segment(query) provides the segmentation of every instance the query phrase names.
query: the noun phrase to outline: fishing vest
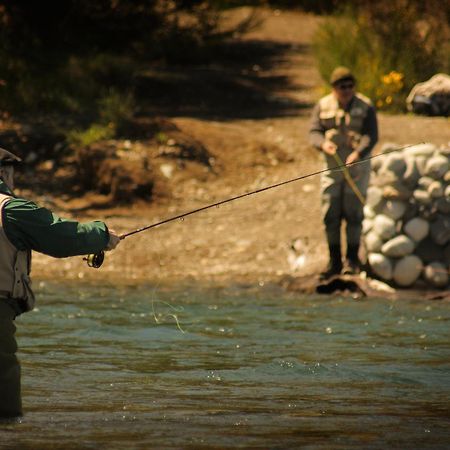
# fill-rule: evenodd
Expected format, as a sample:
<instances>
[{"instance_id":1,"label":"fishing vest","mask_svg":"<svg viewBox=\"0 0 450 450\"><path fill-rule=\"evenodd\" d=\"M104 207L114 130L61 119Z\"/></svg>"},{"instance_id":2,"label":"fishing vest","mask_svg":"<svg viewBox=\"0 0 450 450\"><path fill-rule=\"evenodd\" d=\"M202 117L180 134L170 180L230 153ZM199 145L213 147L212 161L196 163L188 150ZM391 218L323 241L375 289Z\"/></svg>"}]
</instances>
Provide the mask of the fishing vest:
<instances>
[{"instance_id":1,"label":"fishing vest","mask_svg":"<svg viewBox=\"0 0 450 450\"><path fill-rule=\"evenodd\" d=\"M338 101L332 93L322 98L319 102L319 117L321 124L325 130L325 138L333 142L337 145L340 156L344 159L356 148L360 141L364 121L372 104L370 99L359 93L356 93L350 105L350 109L346 111L340 107Z\"/></svg>"},{"instance_id":2,"label":"fishing vest","mask_svg":"<svg viewBox=\"0 0 450 450\"><path fill-rule=\"evenodd\" d=\"M23 250L17 250L15 246L10 242L5 233L3 223L3 211L5 204L13 197L0 193L0 298L6 301L15 310L17 315L33 309L35 301L34 295L31 286L31 281L29 276L31 268L31 251Z\"/></svg>"}]
</instances>

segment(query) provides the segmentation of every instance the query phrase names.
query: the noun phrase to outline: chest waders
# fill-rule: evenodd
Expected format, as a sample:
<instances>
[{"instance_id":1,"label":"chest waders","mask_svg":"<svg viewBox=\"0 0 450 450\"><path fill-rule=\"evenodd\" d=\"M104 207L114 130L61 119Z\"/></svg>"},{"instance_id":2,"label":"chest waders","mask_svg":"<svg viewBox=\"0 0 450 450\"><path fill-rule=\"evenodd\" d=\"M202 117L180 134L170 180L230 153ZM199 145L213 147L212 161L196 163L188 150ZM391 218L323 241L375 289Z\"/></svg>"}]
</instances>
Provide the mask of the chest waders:
<instances>
[{"instance_id":1,"label":"chest waders","mask_svg":"<svg viewBox=\"0 0 450 450\"><path fill-rule=\"evenodd\" d=\"M358 254L362 227L364 201L367 190L370 174L370 161L365 164L360 164L338 171L330 171L323 174L321 180L322 202L322 212L330 255L330 264L323 276L341 273L342 268L341 239L341 226L345 221L345 228L347 248L346 258L353 270L357 271L359 266ZM325 96L320 102L319 119L326 130L325 137L337 146L337 152L335 156L323 154L327 169L343 165L348 157L357 147L360 142L363 124L371 102L358 94L354 98L348 112L342 109L333 95Z\"/></svg>"}]
</instances>

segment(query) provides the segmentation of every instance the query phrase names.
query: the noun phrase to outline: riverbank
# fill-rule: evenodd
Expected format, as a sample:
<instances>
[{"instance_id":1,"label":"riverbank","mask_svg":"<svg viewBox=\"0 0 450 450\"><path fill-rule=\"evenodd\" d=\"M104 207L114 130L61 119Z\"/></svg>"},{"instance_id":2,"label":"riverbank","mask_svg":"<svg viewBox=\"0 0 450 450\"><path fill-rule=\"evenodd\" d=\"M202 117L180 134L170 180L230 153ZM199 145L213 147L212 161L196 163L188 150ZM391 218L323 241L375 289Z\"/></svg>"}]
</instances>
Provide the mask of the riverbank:
<instances>
[{"instance_id":1,"label":"riverbank","mask_svg":"<svg viewBox=\"0 0 450 450\"><path fill-rule=\"evenodd\" d=\"M65 217L74 217L83 220L101 219L121 234L197 208L289 179L313 173L323 168L320 155L308 145L309 118L312 106L322 93L320 89L322 85L311 49L311 40L320 19L307 13L264 10L260 12L263 21L260 27L247 34L243 41L256 52L248 57L249 70L254 72L260 87L266 82L285 81L257 94L262 96L270 94L272 103L267 103L264 109L244 97L230 95L230 102L235 104L235 116L172 114L170 121L184 133L202 144L215 158L214 171L194 161L155 160L153 168L162 174L167 195L155 198L150 202L138 201L112 206L103 196L91 194L68 200L47 195L36 199ZM239 200L191 216L127 238L115 251L107 254L104 265L99 269L88 268L81 258L57 260L35 253L33 268L34 279L79 279L103 282L202 283L245 283L256 284L278 282L286 276L315 276L326 264L327 252L320 212L319 176L312 177ZM446 118L379 114L380 138L376 151L385 143L392 142L402 145L428 141L438 145L450 143L450 127ZM295 264L291 244L300 238L305 256L303 264ZM257 48L273 49L271 64L264 65L258 58ZM249 12L243 8L233 12L235 20ZM218 109L224 93L216 92ZM175 111L180 111L180 105L173 105ZM274 110L275 105L282 105L283 109Z\"/></svg>"}]
</instances>

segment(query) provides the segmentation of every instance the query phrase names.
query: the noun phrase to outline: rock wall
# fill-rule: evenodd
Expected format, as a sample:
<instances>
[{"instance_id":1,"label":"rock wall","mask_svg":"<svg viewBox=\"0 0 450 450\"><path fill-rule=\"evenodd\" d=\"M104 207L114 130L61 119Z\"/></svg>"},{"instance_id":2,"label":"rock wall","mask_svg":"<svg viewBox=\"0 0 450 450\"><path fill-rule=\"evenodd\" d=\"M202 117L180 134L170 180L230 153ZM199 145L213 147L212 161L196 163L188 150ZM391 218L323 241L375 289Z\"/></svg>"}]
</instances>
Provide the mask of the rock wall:
<instances>
[{"instance_id":1,"label":"rock wall","mask_svg":"<svg viewBox=\"0 0 450 450\"><path fill-rule=\"evenodd\" d=\"M450 148L438 148L429 142L394 151L396 145L385 145L381 152L385 154L373 159L371 179L364 211L363 232L363 242L371 275L400 287L409 287L421 281L434 288L449 288L450 250Z\"/></svg>"}]
</instances>

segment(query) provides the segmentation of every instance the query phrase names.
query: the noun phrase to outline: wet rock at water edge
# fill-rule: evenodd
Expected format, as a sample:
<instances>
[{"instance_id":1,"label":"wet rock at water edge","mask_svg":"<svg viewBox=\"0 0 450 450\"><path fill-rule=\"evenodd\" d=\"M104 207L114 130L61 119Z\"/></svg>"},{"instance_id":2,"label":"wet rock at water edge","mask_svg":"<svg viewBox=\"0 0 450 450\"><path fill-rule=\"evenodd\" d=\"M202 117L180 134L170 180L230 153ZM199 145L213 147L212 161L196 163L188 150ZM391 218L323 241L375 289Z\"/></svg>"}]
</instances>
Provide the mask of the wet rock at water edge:
<instances>
[{"instance_id":1,"label":"wet rock at water edge","mask_svg":"<svg viewBox=\"0 0 450 450\"><path fill-rule=\"evenodd\" d=\"M396 262L394 268L392 277L396 284L403 287L407 287L412 285L416 281L420 275L422 271L423 264L420 258L415 255L409 255L402 258Z\"/></svg>"},{"instance_id":2,"label":"wet rock at water edge","mask_svg":"<svg viewBox=\"0 0 450 450\"><path fill-rule=\"evenodd\" d=\"M447 286L449 282L449 274L447 268L443 263L435 261L425 266L424 271L424 279L431 285L438 288L442 288Z\"/></svg>"},{"instance_id":3,"label":"wet rock at water edge","mask_svg":"<svg viewBox=\"0 0 450 450\"><path fill-rule=\"evenodd\" d=\"M384 255L380 253L372 253L368 255L368 261L371 268L375 275L376 275L382 279L387 280L392 280L393 268L392 261Z\"/></svg>"}]
</instances>

